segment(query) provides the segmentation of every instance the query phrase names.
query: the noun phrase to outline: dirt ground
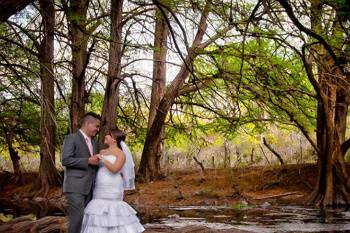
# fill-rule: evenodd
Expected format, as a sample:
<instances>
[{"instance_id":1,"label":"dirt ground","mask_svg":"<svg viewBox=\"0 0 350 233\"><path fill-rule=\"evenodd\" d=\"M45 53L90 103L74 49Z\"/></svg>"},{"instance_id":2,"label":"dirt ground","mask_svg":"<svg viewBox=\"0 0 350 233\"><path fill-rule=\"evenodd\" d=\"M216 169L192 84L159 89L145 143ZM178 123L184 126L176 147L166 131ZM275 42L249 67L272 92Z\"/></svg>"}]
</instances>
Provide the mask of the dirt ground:
<instances>
[{"instance_id":1,"label":"dirt ground","mask_svg":"<svg viewBox=\"0 0 350 233\"><path fill-rule=\"evenodd\" d=\"M300 204L300 201L304 200L304 196L311 192L317 176L317 169L315 164L303 164L299 165L290 165L270 167L253 167L229 169L206 169L204 174L199 170L180 170L170 172L165 178L161 180L143 184L137 184L136 191L126 193L125 200L133 205L159 206L218 205L234 205L243 201L250 203L255 204L267 201L276 202L287 202ZM33 184L38 176L34 173L26 173L24 176L24 185L15 185L10 174L2 172L0 175L0 194L2 198L13 198L30 197ZM49 192L47 198L54 199L61 197L62 193L61 187L52 187Z\"/></svg>"},{"instance_id":2,"label":"dirt ground","mask_svg":"<svg viewBox=\"0 0 350 233\"><path fill-rule=\"evenodd\" d=\"M126 201L133 204L154 205L186 206L191 205L236 205L243 202L250 204L259 204L267 201L272 202L279 202L301 204L307 194L310 193L317 177L317 169L315 165L309 164L301 165L289 165L282 167L255 167L232 169L225 169L207 170L203 175L200 170L184 171L174 171L167 176L164 180L143 184L139 184L136 193L126 194Z\"/></svg>"}]
</instances>

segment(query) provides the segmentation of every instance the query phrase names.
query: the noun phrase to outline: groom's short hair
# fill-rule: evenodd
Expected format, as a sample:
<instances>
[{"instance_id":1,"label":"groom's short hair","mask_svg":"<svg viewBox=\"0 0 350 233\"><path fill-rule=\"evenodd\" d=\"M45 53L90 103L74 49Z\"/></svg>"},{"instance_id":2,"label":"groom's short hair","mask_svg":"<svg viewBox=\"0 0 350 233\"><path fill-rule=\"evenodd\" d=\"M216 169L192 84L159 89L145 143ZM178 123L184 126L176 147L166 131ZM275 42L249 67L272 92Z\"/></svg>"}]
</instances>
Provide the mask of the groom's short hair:
<instances>
[{"instance_id":1,"label":"groom's short hair","mask_svg":"<svg viewBox=\"0 0 350 233\"><path fill-rule=\"evenodd\" d=\"M101 119L100 115L97 114L93 112L89 112L85 114L82 122L82 126L89 122L96 120L101 120Z\"/></svg>"}]
</instances>

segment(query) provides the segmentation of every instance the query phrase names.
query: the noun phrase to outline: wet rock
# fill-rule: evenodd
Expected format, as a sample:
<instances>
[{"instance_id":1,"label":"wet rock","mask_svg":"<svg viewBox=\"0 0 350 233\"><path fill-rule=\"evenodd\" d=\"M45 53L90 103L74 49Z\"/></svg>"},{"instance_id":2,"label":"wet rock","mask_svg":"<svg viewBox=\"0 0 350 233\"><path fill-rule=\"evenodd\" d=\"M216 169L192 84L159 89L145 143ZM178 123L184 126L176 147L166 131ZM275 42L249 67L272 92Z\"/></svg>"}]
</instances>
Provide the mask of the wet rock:
<instances>
[{"instance_id":1,"label":"wet rock","mask_svg":"<svg viewBox=\"0 0 350 233\"><path fill-rule=\"evenodd\" d=\"M270 208L272 206L269 202L265 202L259 207L264 208Z\"/></svg>"},{"instance_id":2,"label":"wet rock","mask_svg":"<svg viewBox=\"0 0 350 233\"><path fill-rule=\"evenodd\" d=\"M178 214L171 214L173 215L168 215L168 218L172 219L176 219L180 218L180 215Z\"/></svg>"}]
</instances>

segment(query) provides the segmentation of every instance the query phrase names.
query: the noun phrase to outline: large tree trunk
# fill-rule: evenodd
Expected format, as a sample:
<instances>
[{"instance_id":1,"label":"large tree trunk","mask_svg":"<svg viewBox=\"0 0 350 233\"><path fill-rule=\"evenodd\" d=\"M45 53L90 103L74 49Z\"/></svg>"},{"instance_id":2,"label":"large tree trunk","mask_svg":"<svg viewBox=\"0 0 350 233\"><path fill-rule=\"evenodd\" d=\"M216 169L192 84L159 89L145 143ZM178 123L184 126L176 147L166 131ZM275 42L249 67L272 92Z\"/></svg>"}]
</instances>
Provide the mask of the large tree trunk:
<instances>
[{"instance_id":1,"label":"large tree trunk","mask_svg":"<svg viewBox=\"0 0 350 233\"><path fill-rule=\"evenodd\" d=\"M50 185L56 185L60 183L59 174L56 169L55 164L55 135L56 131L54 93L54 72L53 68L54 46L54 37L55 15L54 3L53 0L40 0L40 9L43 20L44 30L44 34L39 53L41 85L41 117L40 128L41 132L40 155L40 161L39 176L40 188L38 193L46 195Z\"/></svg>"},{"instance_id":2,"label":"large tree trunk","mask_svg":"<svg viewBox=\"0 0 350 233\"><path fill-rule=\"evenodd\" d=\"M312 52L313 56L319 61L317 68L319 73L318 84L319 93L317 95L318 102L317 111L317 129L316 134L317 138L318 158L318 175L317 182L313 191L307 199L308 203L318 206L333 206L339 204L350 204L350 182L344 159L345 154L348 148L344 150L347 116L349 101L349 95L348 90L350 87L350 79L343 74L339 67L331 56L323 51L326 49L322 46L317 46L315 51L320 53ZM322 32L322 1L312 1L311 10L312 29L316 32ZM333 26L333 33L338 33L341 29L337 22Z\"/></svg>"},{"instance_id":3,"label":"large tree trunk","mask_svg":"<svg viewBox=\"0 0 350 233\"><path fill-rule=\"evenodd\" d=\"M5 132L5 138L9 153L10 157L13 167L14 174L16 182L17 183L22 183L22 174L19 161L20 160L20 156L19 158L18 153L13 146L14 133L10 130L9 130Z\"/></svg>"},{"instance_id":4,"label":"large tree trunk","mask_svg":"<svg viewBox=\"0 0 350 233\"><path fill-rule=\"evenodd\" d=\"M157 9L155 15L156 13L156 19L154 40L153 65L152 90L151 97L151 101L149 113L148 128L150 128L153 122L159 106L161 99L165 93L166 77L166 66L167 44L168 28L166 20L159 9Z\"/></svg>"},{"instance_id":5,"label":"large tree trunk","mask_svg":"<svg viewBox=\"0 0 350 233\"><path fill-rule=\"evenodd\" d=\"M207 27L207 18L210 8L210 4L208 1L204 8L201 18L196 36L191 47L179 72L166 91L160 102L152 123L147 132L141 159L140 167L138 172L138 176L140 180L145 182L158 179L161 175L159 165L160 158L158 156L159 147L163 138L162 132L164 127L166 116L174 102L176 97L178 97L180 90L191 71L193 71L192 67L192 63L196 55L196 51L195 51L200 44Z\"/></svg>"},{"instance_id":6,"label":"large tree trunk","mask_svg":"<svg viewBox=\"0 0 350 233\"><path fill-rule=\"evenodd\" d=\"M81 121L85 113L85 105L87 101L88 95L85 89L86 86L85 81L85 71L87 66L88 60L87 45L89 36L86 29L86 16L89 3L89 0L70 0L70 5L67 12L67 19L69 23L69 34L71 43L72 55L72 91L70 107L70 132L75 132L79 129Z\"/></svg>"},{"instance_id":7,"label":"large tree trunk","mask_svg":"<svg viewBox=\"0 0 350 233\"><path fill-rule=\"evenodd\" d=\"M317 130L317 136L319 148L318 159L318 179L314 189L308 200L309 203L314 203L318 206L330 206L340 204L350 203L350 199L349 194L350 190L348 173L345 166L344 158L344 154L341 149L341 145L344 144L346 124L346 120L348 105L342 95L343 94L337 94L338 89L334 86L328 86L324 85L326 96L323 106L318 105Z\"/></svg>"},{"instance_id":8,"label":"large tree trunk","mask_svg":"<svg viewBox=\"0 0 350 233\"><path fill-rule=\"evenodd\" d=\"M151 97L151 102L149 111L148 126L148 130L150 130L153 123L158 110L159 110L159 105L161 100L164 95L166 86L166 64L167 46L168 26L166 20L159 9L157 9L155 15L156 13L156 19L154 41L153 64L152 90ZM148 161L153 164L149 166L153 168L152 176L157 177L161 177L161 168L160 164L161 158L164 152L164 145L163 141L165 132L165 128L164 123L159 134L159 142L156 146L155 150L151 156L154 157ZM141 169L147 169L145 166Z\"/></svg>"},{"instance_id":9,"label":"large tree trunk","mask_svg":"<svg viewBox=\"0 0 350 233\"><path fill-rule=\"evenodd\" d=\"M119 86L121 79L121 69L122 47L122 14L123 0L111 0L111 39L109 51L109 64L107 81L104 99L102 111L101 125L100 136L100 144L102 144L105 136L110 128L116 127L116 112L119 100Z\"/></svg>"}]
</instances>

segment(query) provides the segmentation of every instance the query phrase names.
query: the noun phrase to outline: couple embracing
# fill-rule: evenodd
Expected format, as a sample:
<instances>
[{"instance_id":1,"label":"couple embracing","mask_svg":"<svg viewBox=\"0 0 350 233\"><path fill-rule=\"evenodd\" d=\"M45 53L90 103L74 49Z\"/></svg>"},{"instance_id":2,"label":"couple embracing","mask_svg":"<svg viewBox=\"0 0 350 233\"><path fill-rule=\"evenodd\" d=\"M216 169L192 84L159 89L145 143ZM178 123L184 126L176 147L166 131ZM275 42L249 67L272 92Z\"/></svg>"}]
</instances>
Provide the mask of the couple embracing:
<instances>
[{"instance_id":1,"label":"couple embracing","mask_svg":"<svg viewBox=\"0 0 350 233\"><path fill-rule=\"evenodd\" d=\"M69 135L65 138L62 151L62 164L65 168L63 189L68 201L69 233L138 233L144 231L144 229L136 215L136 211L123 200L124 190L131 190L136 188L134 182L135 176L134 165L130 151L124 142L125 138L125 134L121 131L117 129L111 129L104 139L104 143L109 147L103 150L99 150L98 143L93 139L99 131L100 123L100 119L99 115L90 112L85 115L80 129L75 133Z\"/></svg>"}]
</instances>

